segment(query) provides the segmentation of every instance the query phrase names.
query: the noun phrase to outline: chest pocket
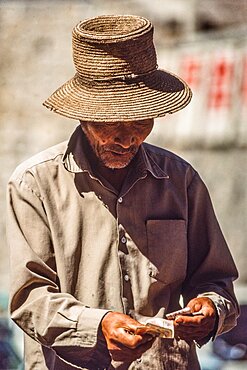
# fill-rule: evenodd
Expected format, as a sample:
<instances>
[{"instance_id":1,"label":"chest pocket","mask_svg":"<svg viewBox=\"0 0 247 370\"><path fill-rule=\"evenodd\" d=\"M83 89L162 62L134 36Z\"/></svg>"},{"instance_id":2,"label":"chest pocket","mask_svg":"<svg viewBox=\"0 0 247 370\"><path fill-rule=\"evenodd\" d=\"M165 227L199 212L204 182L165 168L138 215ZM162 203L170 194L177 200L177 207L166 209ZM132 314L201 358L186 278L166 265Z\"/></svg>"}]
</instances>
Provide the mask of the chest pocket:
<instances>
[{"instance_id":1,"label":"chest pocket","mask_svg":"<svg viewBox=\"0 0 247 370\"><path fill-rule=\"evenodd\" d=\"M148 251L148 257L151 263L151 275L158 280L162 281L163 283L168 284L184 280L186 275L187 263L187 240L186 225L185 220L148 220L146 224L147 229Z\"/></svg>"}]
</instances>

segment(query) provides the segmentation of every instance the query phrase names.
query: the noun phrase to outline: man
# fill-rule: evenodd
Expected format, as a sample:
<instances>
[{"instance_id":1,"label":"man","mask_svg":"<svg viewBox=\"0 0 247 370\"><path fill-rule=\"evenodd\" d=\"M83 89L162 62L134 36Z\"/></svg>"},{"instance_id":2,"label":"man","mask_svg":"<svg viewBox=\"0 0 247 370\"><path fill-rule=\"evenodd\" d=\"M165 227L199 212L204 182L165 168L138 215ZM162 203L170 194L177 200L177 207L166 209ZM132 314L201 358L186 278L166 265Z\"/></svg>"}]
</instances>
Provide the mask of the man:
<instances>
[{"instance_id":1,"label":"man","mask_svg":"<svg viewBox=\"0 0 247 370\"><path fill-rule=\"evenodd\" d=\"M11 263L12 279L10 305L12 317L25 333L25 361L26 369L152 369L200 369L195 350L195 343L201 345L222 332L229 330L235 325L238 309L231 282L237 277L237 271L216 219L206 188L196 171L182 159L163 149L144 143L153 126L153 118L183 109L191 100L191 92L187 84L174 75L158 69L153 40L153 27L148 20L135 16L101 16L80 23L73 29L73 55L77 74L48 98L44 105L57 113L81 121L68 143L62 143L35 156L18 167L10 179L8 190L8 237L11 250ZM167 313L179 309L181 296L185 306L190 307L192 315L179 315L174 318L175 339L154 338L142 323L149 317L165 318Z\"/></svg>"}]
</instances>

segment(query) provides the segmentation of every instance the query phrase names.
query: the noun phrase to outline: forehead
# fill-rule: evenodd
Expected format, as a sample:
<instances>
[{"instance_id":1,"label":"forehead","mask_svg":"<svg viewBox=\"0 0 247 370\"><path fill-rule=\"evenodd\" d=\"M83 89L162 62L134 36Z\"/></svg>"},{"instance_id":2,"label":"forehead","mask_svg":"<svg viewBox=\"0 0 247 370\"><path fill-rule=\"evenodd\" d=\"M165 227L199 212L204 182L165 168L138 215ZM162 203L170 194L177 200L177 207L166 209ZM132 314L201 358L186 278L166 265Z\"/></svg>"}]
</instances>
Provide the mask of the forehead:
<instances>
[{"instance_id":1,"label":"forehead","mask_svg":"<svg viewBox=\"0 0 247 370\"><path fill-rule=\"evenodd\" d=\"M100 122L85 122L81 121L81 124L84 125L89 126L93 128L111 128L126 127L130 128L133 127L134 128L138 127L142 128L150 125L153 124L153 119L144 119L142 120L137 120L109 122L102 121Z\"/></svg>"}]
</instances>

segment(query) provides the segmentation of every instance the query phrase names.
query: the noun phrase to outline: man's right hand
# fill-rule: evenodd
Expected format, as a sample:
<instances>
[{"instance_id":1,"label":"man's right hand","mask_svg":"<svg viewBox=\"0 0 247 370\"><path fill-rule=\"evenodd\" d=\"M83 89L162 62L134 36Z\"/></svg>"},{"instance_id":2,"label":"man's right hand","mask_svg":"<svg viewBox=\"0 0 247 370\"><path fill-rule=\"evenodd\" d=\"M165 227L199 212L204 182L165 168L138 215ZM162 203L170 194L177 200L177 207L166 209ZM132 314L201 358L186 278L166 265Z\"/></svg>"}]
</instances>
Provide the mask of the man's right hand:
<instances>
[{"instance_id":1,"label":"man's right hand","mask_svg":"<svg viewBox=\"0 0 247 370\"><path fill-rule=\"evenodd\" d=\"M145 334L145 326L143 326L143 334L141 335L137 335L135 334L137 327L142 326L139 322L124 314L116 312L108 312L102 320L101 325L103 334L106 340L108 349L111 356L113 360L121 362L131 362L141 357L143 353L149 349L153 345L154 338L148 334Z\"/></svg>"}]
</instances>

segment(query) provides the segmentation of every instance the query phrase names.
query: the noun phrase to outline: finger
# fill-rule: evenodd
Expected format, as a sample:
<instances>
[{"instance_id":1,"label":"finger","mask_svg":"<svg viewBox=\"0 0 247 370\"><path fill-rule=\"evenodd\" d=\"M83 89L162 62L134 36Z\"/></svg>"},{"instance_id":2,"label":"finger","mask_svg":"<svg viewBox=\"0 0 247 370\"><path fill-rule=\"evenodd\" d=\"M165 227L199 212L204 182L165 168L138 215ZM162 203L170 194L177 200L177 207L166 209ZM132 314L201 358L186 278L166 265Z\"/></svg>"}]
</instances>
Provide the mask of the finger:
<instances>
[{"instance_id":1,"label":"finger","mask_svg":"<svg viewBox=\"0 0 247 370\"><path fill-rule=\"evenodd\" d=\"M192 299L188 304L188 307L190 307L192 312L195 312L202 311L204 315L213 314L215 314L216 310L215 306L212 300L206 297L200 297Z\"/></svg>"},{"instance_id":2,"label":"finger","mask_svg":"<svg viewBox=\"0 0 247 370\"><path fill-rule=\"evenodd\" d=\"M175 330L182 330L193 331L198 330L209 331L213 330L213 329L215 325L215 318L210 318L191 323L174 323L174 326Z\"/></svg>"},{"instance_id":3,"label":"finger","mask_svg":"<svg viewBox=\"0 0 247 370\"><path fill-rule=\"evenodd\" d=\"M216 317L217 316L213 313L215 312L208 312L204 315L203 313L199 315L192 316L188 316L180 315L175 318L174 323L175 324L194 325L203 325L208 322L214 321Z\"/></svg>"},{"instance_id":4,"label":"finger","mask_svg":"<svg viewBox=\"0 0 247 370\"><path fill-rule=\"evenodd\" d=\"M213 329L213 327L212 325L208 326L201 326L195 327L179 325L179 326L175 328L175 337L179 337L183 339L194 339L203 338L209 335L209 333L211 333Z\"/></svg>"},{"instance_id":5,"label":"finger","mask_svg":"<svg viewBox=\"0 0 247 370\"><path fill-rule=\"evenodd\" d=\"M180 335L176 337L179 340L184 340L189 343L194 341L199 342L199 341L204 339L207 336L203 335L194 336L196 335L191 335L185 334L187 335Z\"/></svg>"},{"instance_id":6,"label":"finger","mask_svg":"<svg viewBox=\"0 0 247 370\"><path fill-rule=\"evenodd\" d=\"M187 341L200 340L207 337L209 333L207 332L187 333L189 332L178 332L180 333L176 333L175 336L176 338L183 339Z\"/></svg>"},{"instance_id":7,"label":"finger","mask_svg":"<svg viewBox=\"0 0 247 370\"><path fill-rule=\"evenodd\" d=\"M202 324L204 320L205 322L206 320L204 315L201 315L197 316L177 316L174 321L174 325L179 324L186 326L197 326Z\"/></svg>"},{"instance_id":8,"label":"finger","mask_svg":"<svg viewBox=\"0 0 247 370\"><path fill-rule=\"evenodd\" d=\"M153 340L139 345L138 347L132 349L127 347L120 343L116 343L111 346L111 348L108 348L110 353L112 357L115 361L133 361L141 357L143 353L150 349L153 343L154 339Z\"/></svg>"},{"instance_id":9,"label":"finger","mask_svg":"<svg viewBox=\"0 0 247 370\"><path fill-rule=\"evenodd\" d=\"M176 329L175 330L175 335L181 336L183 334L187 335L185 334L198 335L203 334L203 336L207 336L213 330L214 326L212 325L208 326L202 326L196 327L180 326Z\"/></svg>"},{"instance_id":10,"label":"finger","mask_svg":"<svg viewBox=\"0 0 247 370\"><path fill-rule=\"evenodd\" d=\"M111 340L112 342L121 344L131 349L137 348L139 345L152 341L152 337L148 335L143 335L145 336L140 335L136 335L131 331L125 328L120 328L116 331L115 335L112 336Z\"/></svg>"},{"instance_id":11,"label":"finger","mask_svg":"<svg viewBox=\"0 0 247 370\"><path fill-rule=\"evenodd\" d=\"M175 334L176 336L187 335L196 336L201 335L205 336L211 331L210 328L206 329L198 328L199 329L192 328L194 329L188 328L186 329L188 330L176 330Z\"/></svg>"},{"instance_id":12,"label":"finger","mask_svg":"<svg viewBox=\"0 0 247 370\"><path fill-rule=\"evenodd\" d=\"M197 312L201 310L202 308L202 304L198 302L196 302L193 306L192 304L191 311L193 312Z\"/></svg>"},{"instance_id":13,"label":"finger","mask_svg":"<svg viewBox=\"0 0 247 370\"><path fill-rule=\"evenodd\" d=\"M208 322L207 325L192 326L180 325L176 325L174 329L175 329L175 336L178 336L182 338L190 336L192 336L194 340L196 338L199 336L202 337L206 337L214 328L214 322Z\"/></svg>"},{"instance_id":14,"label":"finger","mask_svg":"<svg viewBox=\"0 0 247 370\"><path fill-rule=\"evenodd\" d=\"M136 328L135 333L136 335L140 335L143 336L147 334L150 334L150 327L145 325L141 326L140 326Z\"/></svg>"},{"instance_id":15,"label":"finger","mask_svg":"<svg viewBox=\"0 0 247 370\"><path fill-rule=\"evenodd\" d=\"M109 352L111 356L114 361L123 362L131 362L141 357L138 352L134 352L131 350L126 348L124 351L119 348L116 348L109 350Z\"/></svg>"},{"instance_id":16,"label":"finger","mask_svg":"<svg viewBox=\"0 0 247 370\"><path fill-rule=\"evenodd\" d=\"M152 347L153 344L155 340L155 338L151 338L151 341L150 339L146 342L141 344L137 347L137 351L142 354Z\"/></svg>"}]
</instances>

